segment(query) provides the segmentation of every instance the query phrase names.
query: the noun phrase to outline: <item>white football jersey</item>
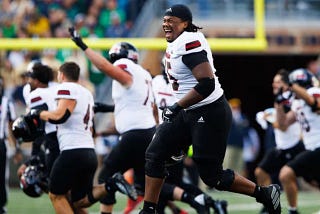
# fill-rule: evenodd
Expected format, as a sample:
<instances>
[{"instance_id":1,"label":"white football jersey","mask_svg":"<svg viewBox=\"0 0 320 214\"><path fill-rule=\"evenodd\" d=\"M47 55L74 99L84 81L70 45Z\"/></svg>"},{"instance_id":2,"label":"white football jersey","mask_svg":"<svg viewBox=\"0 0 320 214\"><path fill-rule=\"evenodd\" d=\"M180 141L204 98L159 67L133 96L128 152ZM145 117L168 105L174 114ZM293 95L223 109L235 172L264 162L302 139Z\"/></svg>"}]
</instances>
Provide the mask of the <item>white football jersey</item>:
<instances>
[{"instance_id":1,"label":"white football jersey","mask_svg":"<svg viewBox=\"0 0 320 214\"><path fill-rule=\"evenodd\" d=\"M153 78L152 83L153 92L155 97L155 102L158 108L159 121L160 125L163 121L162 118L162 111L160 108L160 107L164 107L172 105L176 102L176 100L173 94L172 88L170 83L167 83L163 76L164 75L158 75Z\"/></svg>"},{"instance_id":2,"label":"white football jersey","mask_svg":"<svg viewBox=\"0 0 320 214\"><path fill-rule=\"evenodd\" d=\"M26 104L29 109L35 108L35 107L46 104L48 108L48 111L52 111L56 109L56 102L55 97L56 89L53 85L53 87L41 88L36 88L35 90L31 91L27 98ZM48 122L46 122L45 125L45 133L47 134L56 131L56 125Z\"/></svg>"},{"instance_id":3,"label":"white football jersey","mask_svg":"<svg viewBox=\"0 0 320 214\"><path fill-rule=\"evenodd\" d=\"M302 129L303 135L303 139L306 149L311 150L313 150L317 148L320 148L320 115L317 113L312 111L311 107L304 101L304 100L300 99L299 100L295 100L292 105L292 109L296 114L297 119L299 122ZM312 88L307 89L307 93L315 97L319 97L320 95L320 88L316 87L312 87Z\"/></svg>"},{"instance_id":4,"label":"white football jersey","mask_svg":"<svg viewBox=\"0 0 320 214\"><path fill-rule=\"evenodd\" d=\"M155 120L153 114L153 104L154 98L152 90L152 78L149 72L142 68L141 66L126 58L123 58L116 61L114 65L119 67L128 72L132 75L133 81L132 85L128 89L115 80L113 80L112 87L112 96L115 106L114 114L115 116L115 126L118 132L121 134L129 130L140 129L147 129L152 127L156 125Z\"/></svg>"},{"instance_id":5,"label":"white football jersey","mask_svg":"<svg viewBox=\"0 0 320 214\"><path fill-rule=\"evenodd\" d=\"M57 124L57 134L59 143L60 151L82 148L94 148L94 143L92 135L91 129L93 125L93 115L94 117L93 109L94 101L93 96L90 91L79 84L71 82L65 82L58 85L56 95L55 97L57 100L62 99L69 99L76 100L76 105L74 110L66 122L61 124Z\"/></svg>"},{"instance_id":6,"label":"white football jersey","mask_svg":"<svg viewBox=\"0 0 320 214\"><path fill-rule=\"evenodd\" d=\"M200 32L187 32L185 31L176 39L172 42L168 43L165 55L165 68L168 75L169 76L169 80L172 85L173 91L175 96L179 100L193 88L198 82L193 75L191 70L184 64L182 60L182 56L192 53L200 52L204 50L207 54L208 61L212 68L213 73L217 72L213 63L212 53L209 45L203 34ZM223 91L216 75L215 76L215 90L206 98L200 102L193 105L187 109L191 109L208 104L213 102L222 96Z\"/></svg>"}]
</instances>

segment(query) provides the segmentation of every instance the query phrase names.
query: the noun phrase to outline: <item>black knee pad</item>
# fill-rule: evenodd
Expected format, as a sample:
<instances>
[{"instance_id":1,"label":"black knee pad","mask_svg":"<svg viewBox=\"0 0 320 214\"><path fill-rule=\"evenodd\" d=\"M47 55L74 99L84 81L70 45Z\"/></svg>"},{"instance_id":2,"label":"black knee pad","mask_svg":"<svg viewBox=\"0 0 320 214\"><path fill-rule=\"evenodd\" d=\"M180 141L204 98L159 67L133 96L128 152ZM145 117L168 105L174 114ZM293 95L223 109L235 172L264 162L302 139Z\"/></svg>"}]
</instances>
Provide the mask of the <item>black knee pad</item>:
<instances>
[{"instance_id":1,"label":"black knee pad","mask_svg":"<svg viewBox=\"0 0 320 214\"><path fill-rule=\"evenodd\" d=\"M160 195L160 199L166 201L172 201L174 200L173 197L174 190L175 186L171 184L165 183L164 183L161 190Z\"/></svg>"},{"instance_id":2,"label":"black knee pad","mask_svg":"<svg viewBox=\"0 0 320 214\"><path fill-rule=\"evenodd\" d=\"M88 201L92 204L93 204L97 202L98 200L99 199L95 199L92 193L92 190L91 190L87 193Z\"/></svg>"},{"instance_id":3,"label":"black knee pad","mask_svg":"<svg viewBox=\"0 0 320 214\"><path fill-rule=\"evenodd\" d=\"M230 190L232 184L233 184L235 177L234 171L230 169L226 169L225 171L224 169L220 179L215 186L216 189L219 190Z\"/></svg>"},{"instance_id":4,"label":"black knee pad","mask_svg":"<svg viewBox=\"0 0 320 214\"><path fill-rule=\"evenodd\" d=\"M100 203L106 205L111 205L116 204L116 202L115 193L110 193L108 194L107 195L107 196L101 199L100 198Z\"/></svg>"},{"instance_id":5,"label":"black knee pad","mask_svg":"<svg viewBox=\"0 0 320 214\"><path fill-rule=\"evenodd\" d=\"M146 154L146 155L145 174L150 177L159 178L164 178L168 175L167 174L165 166L165 161L161 161L161 160L156 158L151 155Z\"/></svg>"}]
</instances>

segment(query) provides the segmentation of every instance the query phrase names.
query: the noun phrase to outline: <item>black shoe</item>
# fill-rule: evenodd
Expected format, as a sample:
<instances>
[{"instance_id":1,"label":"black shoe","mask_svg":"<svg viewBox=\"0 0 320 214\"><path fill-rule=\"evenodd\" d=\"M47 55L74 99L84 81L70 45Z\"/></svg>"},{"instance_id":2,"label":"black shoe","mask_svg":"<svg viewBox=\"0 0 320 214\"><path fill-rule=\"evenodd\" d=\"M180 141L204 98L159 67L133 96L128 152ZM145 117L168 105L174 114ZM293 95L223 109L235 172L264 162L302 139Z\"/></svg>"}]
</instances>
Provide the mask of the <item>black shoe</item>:
<instances>
[{"instance_id":1,"label":"black shoe","mask_svg":"<svg viewBox=\"0 0 320 214\"><path fill-rule=\"evenodd\" d=\"M7 212L7 211L6 207L0 207L0 214L6 214Z\"/></svg>"},{"instance_id":2,"label":"black shoe","mask_svg":"<svg viewBox=\"0 0 320 214\"><path fill-rule=\"evenodd\" d=\"M262 203L270 214L281 214L280 192L280 186L276 184L272 184L266 187L258 187L258 195L256 199L258 203L259 202Z\"/></svg>"},{"instance_id":3,"label":"black shoe","mask_svg":"<svg viewBox=\"0 0 320 214\"><path fill-rule=\"evenodd\" d=\"M195 202L197 202L193 204L192 207L196 210L198 214L210 214L210 205L207 203L208 199L209 195L208 197L206 194L201 194L195 197Z\"/></svg>"},{"instance_id":4,"label":"black shoe","mask_svg":"<svg viewBox=\"0 0 320 214\"><path fill-rule=\"evenodd\" d=\"M263 206L259 213L260 214L269 214L266 208Z\"/></svg>"},{"instance_id":5,"label":"black shoe","mask_svg":"<svg viewBox=\"0 0 320 214\"><path fill-rule=\"evenodd\" d=\"M135 187L132 185L131 185L126 181L121 173L115 173L111 179L111 181L114 185L116 190L126 195L131 199L135 201L136 199L137 201L137 193Z\"/></svg>"},{"instance_id":6,"label":"black shoe","mask_svg":"<svg viewBox=\"0 0 320 214\"><path fill-rule=\"evenodd\" d=\"M289 209L288 214L298 214L300 213L296 210L290 210Z\"/></svg>"},{"instance_id":7,"label":"black shoe","mask_svg":"<svg viewBox=\"0 0 320 214\"><path fill-rule=\"evenodd\" d=\"M215 214L227 214L227 205L228 205L227 201L223 200L219 201L220 200L216 200L213 205L214 213Z\"/></svg>"}]
</instances>

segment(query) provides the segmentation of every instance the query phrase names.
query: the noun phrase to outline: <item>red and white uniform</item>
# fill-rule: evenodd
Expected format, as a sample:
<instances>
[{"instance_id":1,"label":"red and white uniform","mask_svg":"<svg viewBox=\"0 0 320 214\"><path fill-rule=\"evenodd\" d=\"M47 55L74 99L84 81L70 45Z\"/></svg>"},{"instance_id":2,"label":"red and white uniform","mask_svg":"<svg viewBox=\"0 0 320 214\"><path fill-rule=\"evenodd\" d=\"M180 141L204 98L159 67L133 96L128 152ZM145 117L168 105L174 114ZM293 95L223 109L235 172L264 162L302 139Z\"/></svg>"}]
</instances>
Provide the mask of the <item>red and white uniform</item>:
<instances>
[{"instance_id":1,"label":"red and white uniform","mask_svg":"<svg viewBox=\"0 0 320 214\"><path fill-rule=\"evenodd\" d=\"M153 78L152 83L153 92L155 97L155 102L158 108L159 121L160 125L163 121L162 118L162 110L159 108L162 107L169 106L174 104L176 101L175 97L174 97L171 84L166 82L166 81L163 76L164 75L158 75Z\"/></svg>"},{"instance_id":2,"label":"red and white uniform","mask_svg":"<svg viewBox=\"0 0 320 214\"><path fill-rule=\"evenodd\" d=\"M140 129L147 129L155 126L155 120L153 116L153 104L154 98L152 90L152 78L149 72L142 68L141 66L126 58L121 58L114 63L114 65L119 67L128 72L132 75L133 79L132 85L128 89L115 80L113 80L112 87L112 96L115 106L114 115L115 113L115 126L118 132L121 134L129 130Z\"/></svg>"},{"instance_id":3,"label":"red and white uniform","mask_svg":"<svg viewBox=\"0 0 320 214\"><path fill-rule=\"evenodd\" d=\"M36 88L35 90L31 91L27 98L26 102L27 108L31 109L41 105L47 105L48 109L48 111L52 111L56 109L56 105L55 94L55 86L51 86L53 87L41 88ZM46 122L45 125L45 132L46 134L57 131L56 130L56 125L48 122Z\"/></svg>"},{"instance_id":4,"label":"red and white uniform","mask_svg":"<svg viewBox=\"0 0 320 214\"><path fill-rule=\"evenodd\" d=\"M200 52L204 50L207 54L207 57L212 68L213 73L217 72L213 64L213 59L211 49L204 36L201 32L188 32L184 31L179 37L172 42L168 44L165 55L165 68L168 75L170 83L172 83L174 95L179 100L195 86L198 82L193 75L189 68L184 64L182 60L182 56L192 53ZM222 96L223 91L216 75L215 76L215 89L208 97L201 101L187 108L187 109L191 109L208 104L213 102ZM170 69L174 67L174 70Z\"/></svg>"},{"instance_id":5,"label":"red and white uniform","mask_svg":"<svg viewBox=\"0 0 320 214\"><path fill-rule=\"evenodd\" d=\"M64 82L57 86L57 91L55 97L57 100L62 99L69 99L76 100L76 105L74 110L66 122L61 124L57 124L57 134L59 145L60 151L81 148L90 148L94 149L94 143L92 135L91 129L93 125L93 110L94 100L92 95L90 91L79 84L71 82Z\"/></svg>"},{"instance_id":6,"label":"red and white uniform","mask_svg":"<svg viewBox=\"0 0 320 214\"><path fill-rule=\"evenodd\" d=\"M311 108L308 104L305 103L305 101L300 99L301 100L295 100L292 105L292 110L296 113L297 119L299 122L302 129L303 135L303 139L305 146L307 150L315 150L316 148L320 148L320 117L318 113L317 112L313 112ZM312 87L312 88L307 89L307 93L315 97L319 97L320 95L320 88L316 87Z\"/></svg>"}]
</instances>

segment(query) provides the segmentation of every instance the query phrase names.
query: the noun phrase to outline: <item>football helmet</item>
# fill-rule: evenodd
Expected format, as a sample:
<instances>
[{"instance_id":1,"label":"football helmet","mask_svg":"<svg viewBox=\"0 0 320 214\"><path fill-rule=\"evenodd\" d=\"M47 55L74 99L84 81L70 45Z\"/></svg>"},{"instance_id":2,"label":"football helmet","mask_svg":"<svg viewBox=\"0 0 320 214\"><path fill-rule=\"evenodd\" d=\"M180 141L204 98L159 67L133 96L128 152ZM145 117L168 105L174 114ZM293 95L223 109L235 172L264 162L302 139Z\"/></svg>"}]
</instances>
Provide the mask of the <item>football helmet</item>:
<instances>
[{"instance_id":1,"label":"football helmet","mask_svg":"<svg viewBox=\"0 0 320 214\"><path fill-rule=\"evenodd\" d=\"M137 50L132 44L125 42L121 42L114 44L109 51L109 58L111 63L113 63L117 60L122 58L126 58L130 59L136 63L138 62L139 55Z\"/></svg>"},{"instance_id":2,"label":"football helmet","mask_svg":"<svg viewBox=\"0 0 320 214\"><path fill-rule=\"evenodd\" d=\"M37 59L30 61L27 66L27 72L31 72L32 74L33 70L33 66L36 64L43 64L41 60Z\"/></svg>"},{"instance_id":3,"label":"football helmet","mask_svg":"<svg viewBox=\"0 0 320 214\"><path fill-rule=\"evenodd\" d=\"M289 79L290 83L295 83L305 88L309 88L313 86L313 75L305 69L301 68L294 70L289 74Z\"/></svg>"},{"instance_id":4,"label":"football helmet","mask_svg":"<svg viewBox=\"0 0 320 214\"><path fill-rule=\"evenodd\" d=\"M35 124L29 124L31 123L27 121L24 116L19 116L13 123L12 128L12 132L16 139L22 140L24 142L29 142L34 140L38 137L39 137L42 131L40 129L40 123L38 128Z\"/></svg>"},{"instance_id":5,"label":"football helmet","mask_svg":"<svg viewBox=\"0 0 320 214\"><path fill-rule=\"evenodd\" d=\"M48 180L45 175L44 170L44 166L40 164L36 164L38 165L29 165L25 170L20 179L20 187L26 195L27 195L34 198L39 197L44 193L42 192L47 192L48 188Z\"/></svg>"}]
</instances>

